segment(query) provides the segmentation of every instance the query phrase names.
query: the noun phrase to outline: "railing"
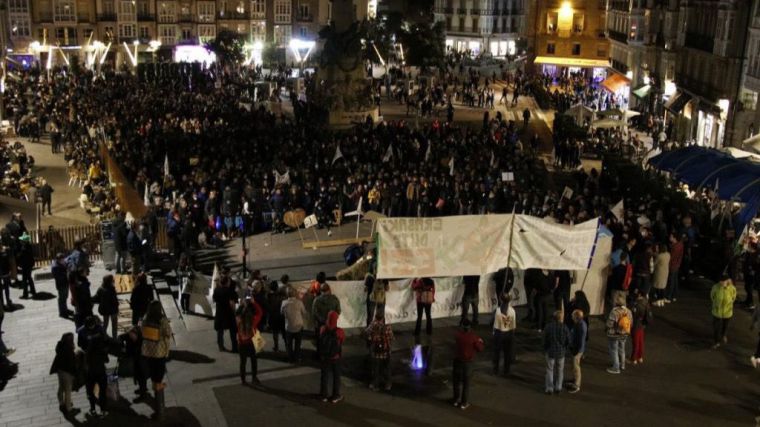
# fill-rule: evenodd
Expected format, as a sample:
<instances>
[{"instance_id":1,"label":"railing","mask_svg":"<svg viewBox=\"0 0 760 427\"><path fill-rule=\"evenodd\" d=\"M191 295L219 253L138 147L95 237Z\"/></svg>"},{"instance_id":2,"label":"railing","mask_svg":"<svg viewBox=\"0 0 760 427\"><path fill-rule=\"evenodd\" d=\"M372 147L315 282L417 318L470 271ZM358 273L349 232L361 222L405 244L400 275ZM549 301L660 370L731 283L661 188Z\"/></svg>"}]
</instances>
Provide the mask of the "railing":
<instances>
[{"instance_id":1,"label":"railing","mask_svg":"<svg viewBox=\"0 0 760 427\"><path fill-rule=\"evenodd\" d=\"M627 34L622 32L612 30L608 30L608 34L610 39L623 43L627 43L628 41Z\"/></svg>"},{"instance_id":2,"label":"railing","mask_svg":"<svg viewBox=\"0 0 760 427\"><path fill-rule=\"evenodd\" d=\"M457 8L457 13L461 15L466 15L467 13L467 9L465 8Z\"/></svg>"},{"instance_id":3,"label":"railing","mask_svg":"<svg viewBox=\"0 0 760 427\"><path fill-rule=\"evenodd\" d=\"M234 11L220 11L217 15L217 19L228 20L249 20L249 15L244 12L242 13Z\"/></svg>"},{"instance_id":4,"label":"railing","mask_svg":"<svg viewBox=\"0 0 760 427\"><path fill-rule=\"evenodd\" d=\"M78 13L77 16L77 21L81 23L86 22L90 22L90 14L88 13Z\"/></svg>"},{"instance_id":5,"label":"railing","mask_svg":"<svg viewBox=\"0 0 760 427\"><path fill-rule=\"evenodd\" d=\"M97 17L98 21L113 22L117 21L117 17L115 13L105 13L101 14L98 14Z\"/></svg>"},{"instance_id":6,"label":"railing","mask_svg":"<svg viewBox=\"0 0 760 427\"><path fill-rule=\"evenodd\" d=\"M102 259L101 245L102 241L102 224L97 224L83 225L59 228L50 227L46 230L32 232L31 236L36 267L46 267L53 261L58 253L68 254L73 248L76 241L80 240L84 241L83 247L87 252L91 261L96 261ZM161 251L170 249L170 240L166 232L166 220L159 219L155 237L154 250Z\"/></svg>"},{"instance_id":7,"label":"railing","mask_svg":"<svg viewBox=\"0 0 760 427\"><path fill-rule=\"evenodd\" d=\"M147 13L138 13L137 16L137 20L140 21L155 21L155 15Z\"/></svg>"},{"instance_id":8,"label":"railing","mask_svg":"<svg viewBox=\"0 0 760 427\"><path fill-rule=\"evenodd\" d=\"M690 32L687 32L685 39L685 47L701 50L709 53L713 53L714 41L714 36Z\"/></svg>"},{"instance_id":9,"label":"railing","mask_svg":"<svg viewBox=\"0 0 760 427\"><path fill-rule=\"evenodd\" d=\"M190 14L182 14L178 15L178 22L183 23L190 23L194 22L194 15Z\"/></svg>"},{"instance_id":10,"label":"railing","mask_svg":"<svg viewBox=\"0 0 760 427\"><path fill-rule=\"evenodd\" d=\"M300 22L313 22L314 19L312 15L298 15L297 17L297 21Z\"/></svg>"},{"instance_id":11,"label":"railing","mask_svg":"<svg viewBox=\"0 0 760 427\"><path fill-rule=\"evenodd\" d=\"M38 17L40 23L52 23L53 21L53 17L52 13L40 13Z\"/></svg>"}]
</instances>

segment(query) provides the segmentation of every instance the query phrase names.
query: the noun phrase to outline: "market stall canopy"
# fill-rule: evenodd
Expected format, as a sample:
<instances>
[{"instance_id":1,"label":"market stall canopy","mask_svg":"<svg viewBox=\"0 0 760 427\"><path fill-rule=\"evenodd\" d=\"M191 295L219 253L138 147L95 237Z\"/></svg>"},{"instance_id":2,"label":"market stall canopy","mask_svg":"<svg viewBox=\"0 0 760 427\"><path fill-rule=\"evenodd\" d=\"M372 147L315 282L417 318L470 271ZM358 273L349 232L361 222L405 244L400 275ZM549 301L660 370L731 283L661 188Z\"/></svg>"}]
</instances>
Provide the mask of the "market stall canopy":
<instances>
[{"instance_id":1,"label":"market stall canopy","mask_svg":"<svg viewBox=\"0 0 760 427\"><path fill-rule=\"evenodd\" d=\"M594 120L595 114L594 110L580 103L574 105L564 112L564 114L571 117L575 120L576 124L582 125L586 119L590 120L590 121Z\"/></svg>"},{"instance_id":2,"label":"market stall canopy","mask_svg":"<svg viewBox=\"0 0 760 427\"><path fill-rule=\"evenodd\" d=\"M734 200L747 203L755 197L760 197L760 165L743 158L735 158L731 154L717 150L696 146L691 146L661 153L649 160L649 164L659 170L671 172L678 181L685 183L694 188L709 188L715 191L722 200Z\"/></svg>"},{"instance_id":3,"label":"market stall canopy","mask_svg":"<svg viewBox=\"0 0 760 427\"><path fill-rule=\"evenodd\" d=\"M647 84L639 86L631 91L636 97L642 99L646 97L648 95L651 90L651 85Z\"/></svg>"},{"instance_id":4,"label":"market stall canopy","mask_svg":"<svg viewBox=\"0 0 760 427\"><path fill-rule=\"evenodd\" d=\"M726 147L721 150L729 154L733 157L739 159L746 159L753 162L760 162L760 154L755 153L743 150L733 147Z\"/></svg>"},{"instance_id":5,"label":"market stall canopy","mask_svg":"<svg viewBox=\"0 0 760 427\"><path fill-rule=\"evenodd\" d=\"M599 129L615 128L622 127L627 127L627 122L624 120L613 119L609 118L596 120L592 122L591 127Z\"/></svg>"},{"instance_id":6,"label":"market stall canopy","mask_svg":"<svg viewBox=\"0 0 760 427\"><path fill-rule=\"evenodd\" d=\"M610 60L602 60L578 58L566 57L537 56L533 63L538 64L548 64L572 67L581 67L592 68L590 67L605 68L610 67Z\"/></svg>"},{"instance_id":7,"label":"market stall canopy","mask_svg":"<svg viewBox=\"0 0 760 427\"><path fill-rule=\"evenodd\" d=\"M664 105L664 108L670 111L675 114L680 114L680 113L691 99L691 96L683 92L679 92L671 97Z\"/></svg>"},{"instance_id":8,"label":"market stall canopy","mask_svg":"<svg viewBox=\"0 0 760 427\"><path fill-rule=\"evenodd\" d=\"M607 117L614 116L621 117L625 114L624 113L621 109L617 108L613 109L612 109L601 111L597 113L600 116Z\"/></svg>"},{"instance_id":9,"label":"market stall canopy","mask_svg":"<svg viewBox=\"0 0 760 427\"><path fill-rule=\"evenodd\" d=\"M694 188L710 188L721 200L742 202L746 204L736 216L734 222L735 230L740 234L745 227L757 214L760 207L760 165L745 159L734 158L731 154L722 151L695 146L691 146L662 153L649 160L649 164L655 168L661 170L671 172L674 178Z\"/></svg>"},{"instance_id":10,"label":"market stall canopy","mask_svg":"<svg viewBox=\"0 0 760 427\"><path fill-rule=\"evenodd\" d=\"M630 84L630 80L626 77L622 75L617 73L613 73L602 82L601 84L604 88L613 93L617 93L624 87Z\"/></svg>"}]
</instances>

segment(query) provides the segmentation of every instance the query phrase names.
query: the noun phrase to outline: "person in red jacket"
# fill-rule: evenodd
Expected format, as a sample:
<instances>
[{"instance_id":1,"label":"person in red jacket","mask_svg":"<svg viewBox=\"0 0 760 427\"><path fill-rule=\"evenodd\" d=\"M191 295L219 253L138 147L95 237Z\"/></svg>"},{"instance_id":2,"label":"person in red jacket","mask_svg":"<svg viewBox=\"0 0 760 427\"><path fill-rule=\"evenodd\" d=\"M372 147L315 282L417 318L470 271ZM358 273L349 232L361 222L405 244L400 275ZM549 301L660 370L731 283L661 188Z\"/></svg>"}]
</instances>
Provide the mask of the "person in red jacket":
<instances>
[{"instance_id":1,"label":"person in red jacket","mask_svg":"<svg viewBox=\"0 0 760 427\"><path fill-rule=\"evenodd\" d=\"M259 324L263 316L263 309L252 299L246 299L243 305L238 311L236 318L237 328L237 338L240 363L239 367L240 371L240 376L242 384L247 384L245 377L247 360L250 358L252 367L252 384L256 385L261 384L257 378L257 354L252 340L255 333L259 328Z\"/></svg>"},{"instance_id":2,"label":"person in red jacket","mask_svg":"<svg viewBox=\"0 0 760 427\"><path fill-rule=\"evenodd\" d=\"M342 351L342 346L345 339L345 334L343 330L337 326L339 314L335 311L330 311L327 316L326 324L321 327L319 338L320 342L319 349L319 354L321 362L320 395L323 402L327 402L338 403L344 399L340 392L341 385L340 362ZM328 380L330 375L332 375L332 396L328 395Z\"/></svg>"},{"instance_id":3,"label":"person in red jacket","mask_svg":"<svg viewBox=\"0 0 760 427\"><path fill-rule=\"evenodd\" d=\"M467 409L470 405L468 401L470 380L472 370L471 363L477 353L484 350L484 344L483 340L470 330L470 323L469 319L464 319L460 329L456 333L455 339L456 341L455 356L453 364L453 372L454 406L458 407L462 409Z\"/></svg>"}]
</instances>

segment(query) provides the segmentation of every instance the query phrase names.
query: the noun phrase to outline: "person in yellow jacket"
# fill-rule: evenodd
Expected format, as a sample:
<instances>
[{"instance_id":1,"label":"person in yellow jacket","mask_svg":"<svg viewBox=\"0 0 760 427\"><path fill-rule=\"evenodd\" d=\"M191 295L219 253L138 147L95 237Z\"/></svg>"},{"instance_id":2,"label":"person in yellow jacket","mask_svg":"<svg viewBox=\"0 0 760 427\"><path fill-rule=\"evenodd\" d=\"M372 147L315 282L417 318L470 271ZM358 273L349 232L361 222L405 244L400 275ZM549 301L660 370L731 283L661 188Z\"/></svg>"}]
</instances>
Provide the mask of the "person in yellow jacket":
<instances>
[{"instance_id":1,"label":"person in yellow jacket","mask_svg":"<svg viewBox=\"0 0 760 427\"><path fill-rule=\"evenodd\" d=\"M720 347L721 343L726 344L728 340L726 335L728 323L733 316L733 307L736 296L736 289L728 275L724 274L719 282L713 285L711 292L712 309L714 336L714 342L713 349Z\"/></svg>"}]
</instances>

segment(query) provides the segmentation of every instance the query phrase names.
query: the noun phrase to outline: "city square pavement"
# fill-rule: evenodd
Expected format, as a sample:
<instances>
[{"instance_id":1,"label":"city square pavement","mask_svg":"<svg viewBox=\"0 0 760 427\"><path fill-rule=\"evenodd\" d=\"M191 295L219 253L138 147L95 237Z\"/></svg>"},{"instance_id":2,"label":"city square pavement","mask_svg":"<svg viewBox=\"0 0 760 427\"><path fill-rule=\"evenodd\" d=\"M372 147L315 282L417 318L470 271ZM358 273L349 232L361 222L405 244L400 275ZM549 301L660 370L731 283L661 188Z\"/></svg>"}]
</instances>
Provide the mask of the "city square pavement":
<instances>
[{"instance_id":1,"label":"city square pavement","mask_svg":"<svg viewBox=\"0 0 760 427\"><path fill-rule=\"evenodd\" d=\"M644 366L629 365L622 375L606 374L607 354L602 320L592 318L589 346L584 363L582 391L577 394L543 395L544 364L540 335L518 319L517 360L508 378L491 375L489 330L490 313L483 314L477 332L486 339L486 351L476 358L470 409L463 411L450 405L452 340L457 319L438 319L434 321L432 373L427 377L408 367L413 340L411 324L393 325L397 336L393 348L393 391L376 393L367 389L366 348L357 331L351 329L344 351L343 403L331 404L317 400L319 374L310 341L305 342L304 362L297 366L285 363L283 353L273 353L271 335L266 334L267 348L259 360L259 377L263 385L257 389L240 385L237 371L238 355L217 351L212 320L198 316L186 316L182 320L169 294L161 297L175 333L172 358L168 366L167 415L162 425L185 426L279 426L300 424L309 426L364 425L393 426L485 425L536 426L586 425L633 426L647 425L752 426L758 411L760 385L748 361L758 336L749 330L750 314L738 308L729 328L729 344L719 350L710 350L711 320L706 287L685 289L677 302L654 310L654 320L648 330ZM60 415L56 398L57 378L48 374L56 342L62 333L73 330L73 323L57 317L51 281L39 281L38 290L48 293L35 300L19 300L20 290L11 290L19 309L6 315L3 327L5 344L18 349L10 358L19 363L20 372L0 393L0 426L95 425L157 425L150 421L150 402L132 404L134 386L129 378L120 379L121 399L104 419L80 415L68 421ZM86 411L87 406L84 390L74 393L75 406ZM96 265L91 276L94 289L106 271Z\"/></svg>"}]
</instances>

